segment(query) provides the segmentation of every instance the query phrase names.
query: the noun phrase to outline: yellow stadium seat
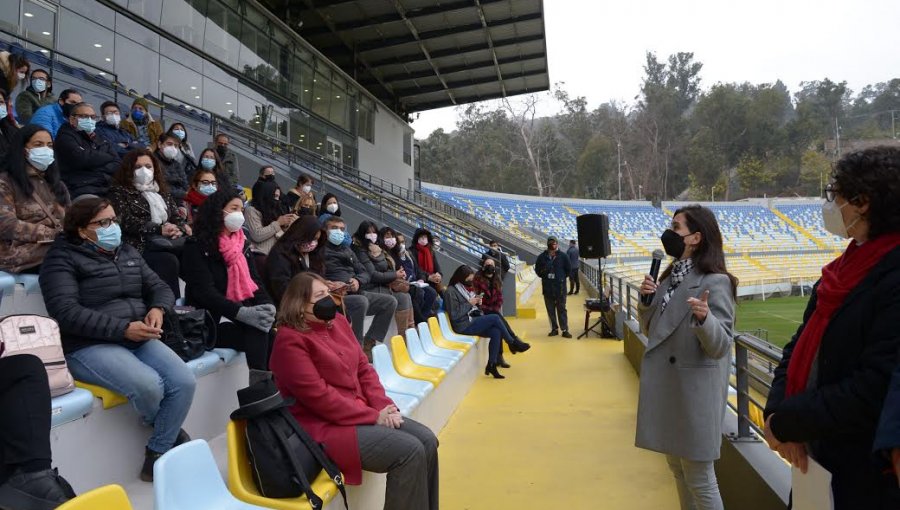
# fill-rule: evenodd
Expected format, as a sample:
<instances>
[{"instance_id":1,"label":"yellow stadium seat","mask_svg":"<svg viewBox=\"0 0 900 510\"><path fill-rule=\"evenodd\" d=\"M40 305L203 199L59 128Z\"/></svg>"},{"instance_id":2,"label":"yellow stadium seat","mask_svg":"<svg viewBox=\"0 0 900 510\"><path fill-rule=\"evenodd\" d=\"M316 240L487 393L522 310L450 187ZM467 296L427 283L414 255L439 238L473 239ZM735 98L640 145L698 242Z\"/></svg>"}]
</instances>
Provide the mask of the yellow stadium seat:
<instances>
[{"instance_id":1,"label":"yellow stadium seat","mask_svg":"<svg viewBox=\"0 0 900 510\"><path fill-rule=\"evenodd\" d=\"M128 401L126 397L111 390L95 385L75 380L76 387L85 389L91 392L96 398L100 398L104 409L108 409L127 403Z\"/></svg>"},{"instance_id":2,"label":"yellow stadium seat","mask_svg":"<svg viewBox=\"0 0 900 510\"><path fill-rule=\"evenodd\" d=\"M443 348L457 350L467 352L471 349L472 345L467 343L449 340L445 338L436 317L430 317L428 320L428 326L432 339L437 346Z\"/></svg>"},{"instance_id":3,"label":"yellow stadium seat","mask_svg":"<svg viewBox=\"0 0 900 510\"><path fill-rule=\"evenodd\" d=\"M446 373L443 369L428 367L415 364L410 357L409 353L402 337L398 335L391 338L391 351L394 365L398 373L402 376L431 382L436 388L445 377Z\"/></svg>"},{"instance_id":4,"label":"yellow stadium seat","mask_svg":"<svg viewBox=\"0 0 900 510\"><path fill-rule=\"evenodd\" d=\"M233 496L246 503L278 510L311 510L312 507L305 495L300 497L283 499L269 498L261 495L257 489L252 473L252 467L246 452L245 433L246 422L242 420L231 420L227 426L228 466L228 487ZM337 486L323 469L312 483L313 492L322 499L325 506L339 493Z\"/></svg>"},{"instance_id":5,"label":"yellow stadium seat","mask_svg":"<svg viewBox=\"0 0 900 510\"><path fill-rule=\"evenodd\" d=\"M132 506L125 491L121 486L113 484L100 487L85 493L57 507L57 510L132 510Z\"/></svg>"}]
</instances>

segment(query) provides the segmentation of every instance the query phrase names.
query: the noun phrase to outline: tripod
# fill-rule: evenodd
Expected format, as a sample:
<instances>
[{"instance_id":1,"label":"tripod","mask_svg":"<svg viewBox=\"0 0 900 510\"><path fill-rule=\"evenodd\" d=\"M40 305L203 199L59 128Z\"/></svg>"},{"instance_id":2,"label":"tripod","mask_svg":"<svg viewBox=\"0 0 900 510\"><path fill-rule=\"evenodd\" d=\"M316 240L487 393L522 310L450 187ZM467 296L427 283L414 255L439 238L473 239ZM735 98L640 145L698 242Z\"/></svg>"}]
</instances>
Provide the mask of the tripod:
<instances>
[{"instance_id":1,"label":"tripod","mask_svg":"<svg viewBox=\"0 0 900 510\"><path fill-rule=\"evenodd\" d=\"M605 299L603 288L602 264L598 263L599 267L598 269L597 286L599 294L599 298L601 305L598 311L600 315L598 319L591 325L584 330L576 339L580 339L588 336L589 332L593 332L602 338L615 338L615 334L605 318L604 313L608 310L609 304L605 308L602 303ZM588 308L586 303L586 315L595 309ZM598 331L598 325L600 328ZM587 325L587 317L586 322Z\"/></svg>"}]
</instances>

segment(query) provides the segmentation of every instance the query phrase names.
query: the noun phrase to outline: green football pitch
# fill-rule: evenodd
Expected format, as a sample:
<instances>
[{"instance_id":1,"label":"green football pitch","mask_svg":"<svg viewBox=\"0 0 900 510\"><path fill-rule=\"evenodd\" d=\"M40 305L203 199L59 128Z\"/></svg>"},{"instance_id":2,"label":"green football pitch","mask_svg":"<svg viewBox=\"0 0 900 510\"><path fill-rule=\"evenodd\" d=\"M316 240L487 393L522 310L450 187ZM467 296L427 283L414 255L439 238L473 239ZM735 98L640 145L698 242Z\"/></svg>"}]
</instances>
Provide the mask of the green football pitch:
<instances>
[{"instance_id":1,"label":"green football pitch","mask_svg":"<svg viewBox=\"0 0 900 510\"><path fill-rule=\"evenodd\" d=\"M739 302L736 312L736 330L740 332L748 332L756 335L756 330L763 330L767 332L767 339L765 334L759 335L773 344L783 347L795 333L801 322L809 297L794 297L773 298L764 301L760 300L749 300Z\"/></svg>"}]
</instances>

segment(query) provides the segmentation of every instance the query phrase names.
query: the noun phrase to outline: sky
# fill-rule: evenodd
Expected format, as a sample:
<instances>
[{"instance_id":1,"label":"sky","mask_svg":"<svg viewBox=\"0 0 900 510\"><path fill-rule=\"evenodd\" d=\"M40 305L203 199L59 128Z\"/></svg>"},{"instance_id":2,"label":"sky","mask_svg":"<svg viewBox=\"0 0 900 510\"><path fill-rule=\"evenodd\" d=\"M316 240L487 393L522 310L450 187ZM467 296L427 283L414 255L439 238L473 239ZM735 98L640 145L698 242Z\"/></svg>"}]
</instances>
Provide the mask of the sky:
<instances>
[{"instance_id":1,"label":"sky","mask_svg":"<svg viewBox=\"0 0 900 510\"><path fill-rule=\"evenodd\" d=\"M830 0L755 0L750 2L729 0L544 0L545 21L550 83L564 82L570 96L586 96L590 110L612 99L631 105L640 91L646 51L654 51L661 62L678 51L693 52L696 60L703 63L701 88L705 89L718 82L772 83L781 78L793 94L802 82L829 78L835 81L846 81L855 93L867 85L900 77L900 52L897 45L897 21L900 17L900 0L860 0L853 2ZM434 129L455 130L457 115L454 106L421 113L412 124L417 138L426 138ZM548 97L541 102L541 114L550 116L559 110L559 103Z\"/></svg>"}]
</instances>

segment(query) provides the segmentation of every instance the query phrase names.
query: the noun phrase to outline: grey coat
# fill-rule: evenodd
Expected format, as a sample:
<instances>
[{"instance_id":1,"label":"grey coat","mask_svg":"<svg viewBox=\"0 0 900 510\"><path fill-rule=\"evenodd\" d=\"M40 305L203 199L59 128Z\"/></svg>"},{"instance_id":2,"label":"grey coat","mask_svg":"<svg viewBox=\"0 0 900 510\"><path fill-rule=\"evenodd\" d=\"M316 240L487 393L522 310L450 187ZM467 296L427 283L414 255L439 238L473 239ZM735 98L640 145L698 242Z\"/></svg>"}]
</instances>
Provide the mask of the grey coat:
<instances>
[{"instance_id":1,"label":"grey coat","mask_svg":"<svg viewBox=\"0 0 900 510\"><path fill-rule=\"evenodd\" d=\"M662 280L651 306L638 306L641 331L649 338L641 366L640 387L635 446L696 461L710 461L719 459L733 339L734 302L730 280L725 274L702 274L695 268L674 292L663 314L659 309L670 278ZM705 290L709 290L707 318L701 326L694 317L686 300L691 297L700 298Z\"/></svg>"}]
</instances>

